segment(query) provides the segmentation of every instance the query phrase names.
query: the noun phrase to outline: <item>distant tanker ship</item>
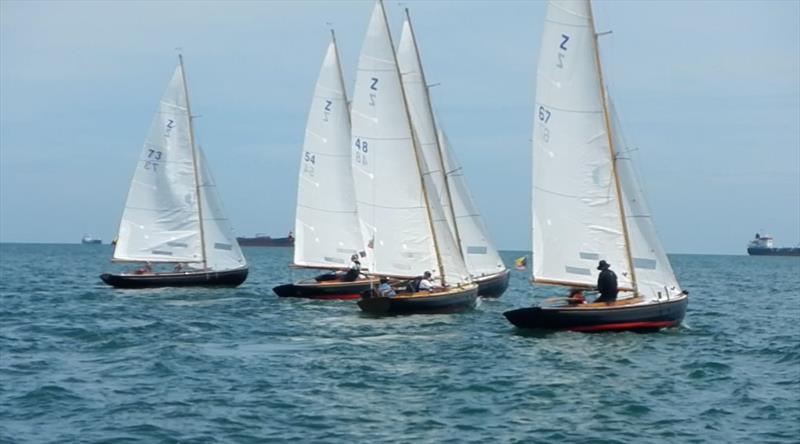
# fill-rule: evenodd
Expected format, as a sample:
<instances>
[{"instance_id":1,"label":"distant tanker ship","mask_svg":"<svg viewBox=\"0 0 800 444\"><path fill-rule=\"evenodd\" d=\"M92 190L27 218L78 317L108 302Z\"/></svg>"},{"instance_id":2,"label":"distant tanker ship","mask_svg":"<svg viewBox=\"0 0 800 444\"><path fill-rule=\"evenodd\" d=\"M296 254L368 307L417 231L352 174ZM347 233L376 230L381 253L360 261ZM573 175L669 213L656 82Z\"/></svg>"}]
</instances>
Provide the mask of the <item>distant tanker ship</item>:
<instances>
[{"instance_id":1,"label":"distant tanker ship","mask_svg":"<svg viewBox=\"0 0 800 444\"><path fill-rule=\"evenodd\" d=\"M258 233L253 237L237 237L237 241L241 247L294 247L294 237L292 232L289 232L288 237L274 238Z\"/></svg>"},{"instance_id":2,"label":"distant tanker ship","mask_svg":"<svg viewBox=\"0 0 800 444\"><path fill-rule=\"evenodd\" d=\"M773 238L769 235L761 235L756 232L755 239L750 242L747 250L749 255L785 256L800 256L800 247L773 247Z\"/></svg>"}]
</instances>

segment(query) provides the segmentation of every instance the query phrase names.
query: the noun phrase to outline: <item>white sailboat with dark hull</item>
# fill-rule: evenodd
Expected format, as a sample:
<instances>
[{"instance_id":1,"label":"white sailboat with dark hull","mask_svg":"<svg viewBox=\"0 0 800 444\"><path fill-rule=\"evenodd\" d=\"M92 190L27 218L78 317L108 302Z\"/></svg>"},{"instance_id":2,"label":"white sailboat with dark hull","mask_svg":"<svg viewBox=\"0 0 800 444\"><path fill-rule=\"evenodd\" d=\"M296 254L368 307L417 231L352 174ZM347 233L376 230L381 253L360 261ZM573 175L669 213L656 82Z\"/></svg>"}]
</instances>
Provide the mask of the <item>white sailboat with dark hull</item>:
<instances>
[{"instance_id":1,"label":"white sailboat with dark hull","mask_svg":"<svg viewBox=\"0 0 800 444\"><path fill-rule=\"evenodd\" d=\"M145 266L133 272L117 274L103 273L100 278L106 283L116 287L129 288L176 286L236 286L245 281L248 273L247 263L237 243L216 191L216 186L202 151L195 143L193 124L182 58L179 57L179 64L162 98L135 170L122 217L112 261L120 263L144 263ZM169 267L171 271L159 272L160 267Z\"/></svg>"},{"instance_id":2,"label":"white sailboat with dark hull","mask_svg":"<svg viewBox=\"0 0 800 444\"><path fill-rule=\"evenodd\" d=\"M436 197L432 171L420 149L412 122L383 5L379 0L374 8L360 54L352 108L352 126L351 149L359 219L365 239L369 239L368 259L370 272L376 275L405 280L416 278L427 271L432 273L437 284L432 291L407 292L401 289L392 297L367 294L357 305L366 312L376 314L434 313L460 311L472 308L476 301L478 288L471 280L445 216L440 200Z\"/></svg>"},{"instance_id":3,"label":"white sailboat with dark hull","mask_svg":"<svg viewBox=\"0 0 800 444\"><path fill-rule=\"evenodd\" d=\"M335 37L332 31L332 40L328 47L317 82L308 118L299 174L295 228L295 242L293 267L330 270L329 279L310 279L274 287L273 291L280 297L300 297L316 299L359 299L362 293L379 284L377 278L364 276L347 270L353 254L360 258L365 249L358 218L350 155L350 114Z\"/></svg>"},{"instance_id":4,"label":"white sailboat with dark hull","mask_svg":"<svg viewBox=\"0 0 800 444\"><path fill-rule=\"evenodd\" d=\"M552 298L535 307L509 311L504 314L516 327L571 330L584 332L615 330L653 330L680 325L688 304L688 292L681 290L654 227L641 185L633 166L629 147L625 144L616 115L605 91L591 6L588 0L549 1L538 63L533 158L533 283L592 290L597 282L596 266L601 259L610 264L618 276L620 296L615 302L583 303L575 299Z\"/></svg>"},{"instance_id":5,"label":"white sailboat with dark hull","mask_svg":"<svg viewBox=\"0 0 800 444\"><path fill-rule=\"evenodd\" d=\"M499 297L507 289L510 274L488 236L488 231L470 194L463 174L447 138L436 121L418 47L407 8L397 52L397 60L406 94L409 112L417 137L418 145L427 165L429 165L434 197L440 204L449 227L455 238L463 259L474 282L479 285L479 295L486 297Z\"/></svg>"}]
</instances>

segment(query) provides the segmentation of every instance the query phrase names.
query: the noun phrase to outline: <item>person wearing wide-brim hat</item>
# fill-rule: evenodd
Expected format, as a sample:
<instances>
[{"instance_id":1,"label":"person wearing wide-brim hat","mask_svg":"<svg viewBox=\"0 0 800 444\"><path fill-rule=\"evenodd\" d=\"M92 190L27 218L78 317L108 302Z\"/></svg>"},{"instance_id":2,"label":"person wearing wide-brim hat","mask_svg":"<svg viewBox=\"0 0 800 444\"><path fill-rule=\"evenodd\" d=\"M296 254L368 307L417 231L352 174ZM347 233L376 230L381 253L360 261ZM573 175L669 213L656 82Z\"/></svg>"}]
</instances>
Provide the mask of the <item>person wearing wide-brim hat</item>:
<instances>
[{"instance_id":1,"label":"person wearing wide-brim hat","mask_svg":"<svg viewBox=\"0 0 800 444\"><path fill-rule=\"evenodd\" d=\"M616 274L610 269L610 265L604 260L601 260L598 265L597 269L601 271L598 277L597 285L597 289L600 293L600 297L593 302L612 302L616 301L618 292L618 283Z\"/></svg>"}]
</instances>

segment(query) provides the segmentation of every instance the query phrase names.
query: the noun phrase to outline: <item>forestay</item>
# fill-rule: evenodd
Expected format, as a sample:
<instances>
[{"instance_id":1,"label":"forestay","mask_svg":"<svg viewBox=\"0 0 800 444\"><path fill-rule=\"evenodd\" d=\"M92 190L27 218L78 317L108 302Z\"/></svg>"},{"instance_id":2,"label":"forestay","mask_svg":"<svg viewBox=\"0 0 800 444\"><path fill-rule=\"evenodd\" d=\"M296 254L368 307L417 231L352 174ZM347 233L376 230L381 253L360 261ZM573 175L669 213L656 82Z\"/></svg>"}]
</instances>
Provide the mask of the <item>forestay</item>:
<instances>
[{"instance_id":1,"label":"forestay","mask_svg":"<svg viewBox=\"0 0 800 444\"><path fill-rule=\"evenodd\" d=\"M596 264L602 259L610 263L618 276L620 288L632 288L619 200L615 189L612 160L596 56L594 30L589 3L585 0L549 2L538 62L533 151L533 277L536 282L591 286L596 285Z\"/></svg>"},{"instance_id":2,"label":"forestay","mask_svg":"<svg viewBox=\"0 0 800 444\"><path fill-rule=\"evenodd\" d=\"M436 126L424 73L410 21L406 20L403 25L401 37L398 47L397 60L401 75L409 112L417 140L417 148L421 154L421 168L429 205L431 209L431 216L441 259L445 270L447 282L461 282L469 279L469 272L466 267L461 249L457 241L457 227L453 221L448 185L445 181L443 158L439 145Z\"/></svg>"},{"instance_id":3,"label":"forestay","mask_svg":"<svg viewBox=\"0 0 800 444\"><path fill-rule=\"evenodd\" d=\"M184 262L203 262L203 255L200 228L199 210L197 200L190 122L181 66L178 65L163 96L147 137L133 176L121 221L113 259L119 261Z\"/></svg>"},{"instance_id":4,"label":"forestay","mask_svg":"<svg viewBox=\"0 0 800 444\"><path fill-rule=\"evenodd\" d=\"M308 117L299 173L295 233L294 261L296 265L324 268L342 268L347 266L351 255L364 250L357 212L350 157L350 120L347 100L335 40L329 44L318 78Z\"/></svg>"}]
</instances>

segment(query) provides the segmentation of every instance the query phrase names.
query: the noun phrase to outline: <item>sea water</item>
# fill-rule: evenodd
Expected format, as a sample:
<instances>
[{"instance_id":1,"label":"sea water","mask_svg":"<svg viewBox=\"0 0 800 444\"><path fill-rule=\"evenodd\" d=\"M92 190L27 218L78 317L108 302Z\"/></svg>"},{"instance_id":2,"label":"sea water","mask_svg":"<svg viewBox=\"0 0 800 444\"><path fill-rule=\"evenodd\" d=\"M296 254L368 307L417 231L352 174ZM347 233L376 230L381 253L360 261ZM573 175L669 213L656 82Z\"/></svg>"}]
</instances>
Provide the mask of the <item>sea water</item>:
<instances>
[{"instance_id":1,"label":"sea water","mask_svg":"<svg viewBox=\"0 0 800 444\"><path fill-rule=\"evenodd\" d=\"M532 333L514 329L501 314L506 310L526 306L549 295L547 289L529 285L529 272L512 271L510 289L498 300L482 300L475 310L459 314L373 318L361 314L354 302L277 299L270 288L309 275L308 271L288 270L291 249L244 249L251 267L248 282L236 289L181 289L119 290L105 286L97 276L111 267L109 245L1 244L0 249L0 442L19 443L60 442L409 442L595 442L599 443L790 442L800 441L800 258L686 255L670 256L679 281L692 293L684 326L652 334L620 333ZM523 252L505 252L507 265Z\"/></svg>"}]
</instances>

